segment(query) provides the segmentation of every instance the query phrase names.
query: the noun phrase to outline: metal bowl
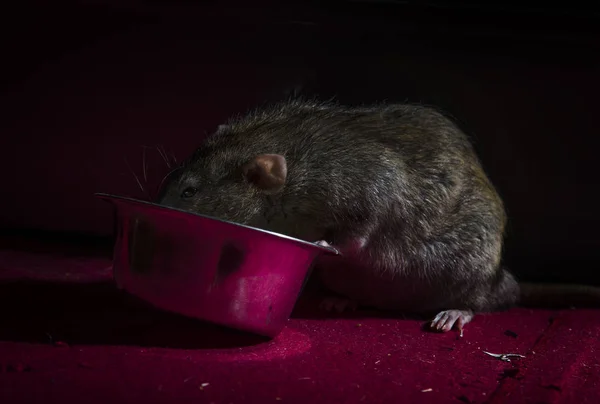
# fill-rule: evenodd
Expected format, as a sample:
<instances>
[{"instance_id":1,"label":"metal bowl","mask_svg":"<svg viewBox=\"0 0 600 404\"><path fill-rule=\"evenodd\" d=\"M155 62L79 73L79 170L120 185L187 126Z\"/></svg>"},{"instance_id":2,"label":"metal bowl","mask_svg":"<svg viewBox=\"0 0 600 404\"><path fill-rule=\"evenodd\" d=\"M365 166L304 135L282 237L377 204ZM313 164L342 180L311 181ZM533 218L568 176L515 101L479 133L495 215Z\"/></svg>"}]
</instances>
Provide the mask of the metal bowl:
<instances>
[{"instance_id":1,"label":"metal bowl","mask_svg":"<svg viewBox=\"0 0 600 404\"><path fill-rule=\"evenodd\" d=\"M117 234L114 251L113 274L118 287L160 309L273 338L283 329L291 313L318 256L324 253L338 256L337 250L267 231L134 199L105 194L95 195L115 206Z\"/></svg>"}]
</instances>

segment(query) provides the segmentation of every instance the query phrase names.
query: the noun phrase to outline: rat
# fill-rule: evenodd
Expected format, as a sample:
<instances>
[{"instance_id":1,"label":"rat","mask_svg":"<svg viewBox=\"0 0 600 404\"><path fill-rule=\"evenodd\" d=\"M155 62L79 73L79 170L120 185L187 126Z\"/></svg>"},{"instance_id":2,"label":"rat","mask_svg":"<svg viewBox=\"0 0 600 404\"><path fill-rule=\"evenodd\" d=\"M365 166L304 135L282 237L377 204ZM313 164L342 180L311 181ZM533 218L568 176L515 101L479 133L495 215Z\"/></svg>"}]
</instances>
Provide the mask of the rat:
<instances>
[{"instance_id":1,"label":"rat","mask_svg":"<svg viewBox=\"0 0 600 404\"><path fill-rule=\"evenodd\" d=\"M446 113L436 108L419 104L378 104L362 106L348 106L315 100L291 99L260 107L232 118L217 128L165 182L155 202L162 205L218 218L282 234L337 249L341 256L321 256L317 263L317 274L332 295L321 302L324 309L342 311L364 306L431 317L428 325L435 331L463 330L476 313L504 310L519 304L562 303L561 298L595 304L600 300L600 288L571 285L540 285L520 283L501 263L507 217L503 201L485 171L469 138Z\"/></svg>"}]
</instances>

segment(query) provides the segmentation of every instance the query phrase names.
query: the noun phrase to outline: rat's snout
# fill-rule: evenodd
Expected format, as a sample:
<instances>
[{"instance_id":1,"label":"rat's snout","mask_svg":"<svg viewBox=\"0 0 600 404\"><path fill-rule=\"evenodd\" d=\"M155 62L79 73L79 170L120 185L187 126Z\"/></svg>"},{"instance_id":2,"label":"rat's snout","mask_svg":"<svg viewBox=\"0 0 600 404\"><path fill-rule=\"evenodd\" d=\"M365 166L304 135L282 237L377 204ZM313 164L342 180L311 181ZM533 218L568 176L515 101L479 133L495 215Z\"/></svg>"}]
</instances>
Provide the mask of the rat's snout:
<instances>
[{"instance_id":1,"label":"rat's snout","mask_svg":"<svg viewBox=\"0 0 600 404\"><path fill-rule=\"evenodd\" d=\"M181 203L181 199L179 193L174 190L170 187L168 187L160 191L157 197L155 203L165 206L175 208L180 208Z\"/></svg>"}]
</instances>

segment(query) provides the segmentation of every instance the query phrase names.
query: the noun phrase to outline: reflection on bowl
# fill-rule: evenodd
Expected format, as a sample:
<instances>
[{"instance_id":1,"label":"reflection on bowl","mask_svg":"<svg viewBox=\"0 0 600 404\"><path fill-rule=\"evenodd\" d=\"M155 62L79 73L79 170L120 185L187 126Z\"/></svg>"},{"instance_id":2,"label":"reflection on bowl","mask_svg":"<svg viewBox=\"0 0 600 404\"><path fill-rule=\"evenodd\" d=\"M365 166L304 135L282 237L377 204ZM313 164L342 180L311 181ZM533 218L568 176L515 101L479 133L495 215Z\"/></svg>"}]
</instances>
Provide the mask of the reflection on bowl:
<instances>
[{"instance_id":1,"label":"reflection on bowl","mask_svg":"<svg viewBox=\"0 0 600 404\"><path fill-rule=\"evenodd\" d=\"M105 194L96 194L99 198L111 202L116 209L118 231L114 252L113 272L117 286L161 309L270 337L276 336L285 325L316 259L321 254L339 254L335 250L275 233L212 218L133 199Z\"/></svg>"}]
</instances>

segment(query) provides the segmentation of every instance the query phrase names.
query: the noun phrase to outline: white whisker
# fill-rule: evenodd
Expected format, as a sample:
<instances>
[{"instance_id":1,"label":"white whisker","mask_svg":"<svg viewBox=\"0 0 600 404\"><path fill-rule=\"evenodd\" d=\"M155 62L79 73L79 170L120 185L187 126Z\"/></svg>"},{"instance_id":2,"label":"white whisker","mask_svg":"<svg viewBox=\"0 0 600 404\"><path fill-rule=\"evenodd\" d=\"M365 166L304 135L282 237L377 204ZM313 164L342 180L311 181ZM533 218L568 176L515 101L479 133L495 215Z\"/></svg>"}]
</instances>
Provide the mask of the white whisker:
<instances>
[{"instance_id":1,"label":"white whisker","mask_svg":"<svg viewBox=\"0 0 600 404\"><path fill-rule=\"evenodd\" d=\"M143 147L142 160L142 165L144 180L147 185L148 179L147 181L146 164L146 147Z\"/></svg>"},{"instance_id":2,"label":"white whisker","mask_svg":"<svg viewBox=\"0 0 600 404\"><path fill-rule=\"evenodd\" d=\"M164 150L161 145L157 145L156 148L159 153L165 162L168 168L171 168L171 165L168 159L167 154Z\"/></svg>"},{"instance_id":3,"label":"white whisker","mask_svg":"<svg viewBox=\"0 0 600 404\"><path fill-rule=\"evenodd\" d=\"M148 196L148 194L146 190L144 188L141 182L129 163L126 158L124 158L125 162L131 173L134 177L136 181L136 182L143 193L147 196Z\"/></svg>"}]
</instances>

